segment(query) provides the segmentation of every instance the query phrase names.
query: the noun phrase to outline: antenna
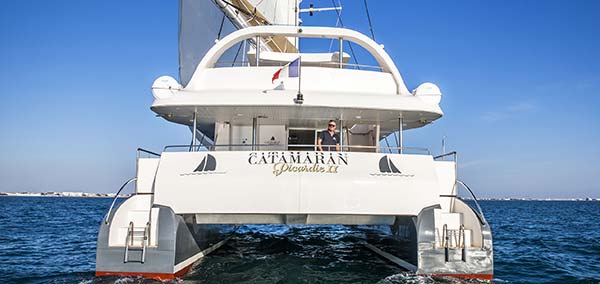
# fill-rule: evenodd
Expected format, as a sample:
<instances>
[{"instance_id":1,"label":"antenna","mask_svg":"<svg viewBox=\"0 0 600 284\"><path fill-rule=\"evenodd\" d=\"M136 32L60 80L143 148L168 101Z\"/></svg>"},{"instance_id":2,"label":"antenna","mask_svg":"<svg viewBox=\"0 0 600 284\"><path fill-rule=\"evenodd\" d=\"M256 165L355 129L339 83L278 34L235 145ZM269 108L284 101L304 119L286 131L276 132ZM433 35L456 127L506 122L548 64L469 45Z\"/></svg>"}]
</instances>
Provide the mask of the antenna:
<instances>
[{"instance_id":1,"label":"antenna","mask_svg":"<svg viewBox=\"0 0 600 284\"><path fill-rule=\"evenodd\" d=\"M339 18L339 14L342 9L341 4L337 7L315 8L313 4L309 4L309 8L300 9L300 4L303 0L296 0L295 3L295 12L296 18L295 25L299 27L302 22L302 21L300 17L300 13L309 13L309 16L314 16L315 12L334 11L336 11L337 16L338 14L338 20ZM299 51L299 41L297 37L295 39L295 45ZM335 7L335 3L331 2L333 3Z\"/></svg>"},{"instance_id":2,"label":"antenna","mask_svg":"<svg viewBox=\"0 0 600 284\"><path fill-rule=\"evenodd\" d=\"M297 16L298 20L297 21L297 26L301 21L299 18L299 14L302 13L309 13L309 16L313 16L316 12L333 11L337 12L342 10L342 6L335 7L315 8L313 4L309 4L309 8L300 9L299 6L299 2L300 4L301 0L299 0L295 3L297 3Z\"/></svg>"},{"instance_id":3,"label":"antenna","mask_svg":"<svg viewBox=\"0 0 600 284\"><path fill-rule=\"evenodd\" d=\"M445 148L446 150L445 143L446 138L445 134L442 138L442 154L445 154L446 152L446 151Z\"/></svg>"},{"instance_id":4,"label":"antenna","mask_svg":"<svg viewBox=\"0 0 600 284\"><path fill-rule=\"evenodd\" d=\"M315 8L313 4L310 4L308 9L299 9L300 14L301 13L305 13L308 12L309 14L309 16L313 16L315 12L334 11L341 11L342 9L342 7L341 6L337 7L319 8Z\"/></svg>"}]
</instances>

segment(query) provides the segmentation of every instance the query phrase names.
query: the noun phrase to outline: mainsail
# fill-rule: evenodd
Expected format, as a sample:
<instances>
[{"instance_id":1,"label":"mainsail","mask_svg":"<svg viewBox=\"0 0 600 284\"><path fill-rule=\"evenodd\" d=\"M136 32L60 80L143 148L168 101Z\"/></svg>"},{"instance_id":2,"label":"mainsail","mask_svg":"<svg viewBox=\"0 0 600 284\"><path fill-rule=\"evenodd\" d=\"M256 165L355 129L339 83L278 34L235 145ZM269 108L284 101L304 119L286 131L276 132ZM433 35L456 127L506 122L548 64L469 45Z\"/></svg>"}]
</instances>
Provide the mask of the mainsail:
<instances>
[{"instance_id":1,"label":"mainsail","mask_svg":"<svg viewBox=\"0 0 600 284\"><path fill-rule=\"evenodd\" d=\"M209 49L221 38L237 29L260 25L297 25L297 4L300 0L180 0L179 23L179 68L180 82L184 87L188 84L198 64ZM278 36L261 39L261 50L292 53L297 52L296 44L287 38ZM224 55L231 57L224 60L233 62L241 58L235 53Z\"/></svg>"}]
</instances>

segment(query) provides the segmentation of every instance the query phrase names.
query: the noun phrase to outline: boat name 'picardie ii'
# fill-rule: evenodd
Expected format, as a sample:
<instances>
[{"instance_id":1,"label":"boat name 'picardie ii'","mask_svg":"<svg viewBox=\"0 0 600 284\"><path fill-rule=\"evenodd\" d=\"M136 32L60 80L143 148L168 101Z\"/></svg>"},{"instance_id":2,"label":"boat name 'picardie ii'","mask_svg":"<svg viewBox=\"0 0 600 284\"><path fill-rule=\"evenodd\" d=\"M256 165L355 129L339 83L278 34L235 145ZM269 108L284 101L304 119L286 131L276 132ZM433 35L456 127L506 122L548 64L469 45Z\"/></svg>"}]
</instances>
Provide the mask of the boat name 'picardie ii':
<instances>
[{"instance_id":1,"label":"boat name 'picardie ii'","mask_svg":"<svg viewBox=\"0 0 600 284\"><path fill-rule=\"evenodd\" d=\"M338 173L338 167L341 165L348 165L348 157L347 153L323 152L302 152L298 151L294 152L280 152L271 151L267 152L249 152L248 163L252 165L273 165L273 175L278 176L287 172L302 172L325 173Z\"/></svg>"}]
</instances>

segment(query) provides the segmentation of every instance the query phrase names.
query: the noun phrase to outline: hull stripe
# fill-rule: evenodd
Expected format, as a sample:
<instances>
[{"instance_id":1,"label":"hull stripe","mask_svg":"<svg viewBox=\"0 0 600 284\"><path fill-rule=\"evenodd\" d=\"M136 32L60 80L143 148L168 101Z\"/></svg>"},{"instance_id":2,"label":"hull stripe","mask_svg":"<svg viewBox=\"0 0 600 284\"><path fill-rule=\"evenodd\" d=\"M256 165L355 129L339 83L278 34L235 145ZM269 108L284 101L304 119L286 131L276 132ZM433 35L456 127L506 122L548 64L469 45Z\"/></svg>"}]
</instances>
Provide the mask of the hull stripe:
<instances>
[{"instance_id":1,"label":"hull stripe","mask_svg":"<svg viewBox=\"0 0 600 284\"><path fill-rule=\"evenodd\" d=\"M182 277L189 272L193 265L193 263L182 269L173 274L169 273L163 273L141 272L116 272L96 271L95 275L96 277L107 276L115 276L136 277L141 277L149 279L154 279L162 281L167 280L172 280Z\"/></svg>"}]
</instances>

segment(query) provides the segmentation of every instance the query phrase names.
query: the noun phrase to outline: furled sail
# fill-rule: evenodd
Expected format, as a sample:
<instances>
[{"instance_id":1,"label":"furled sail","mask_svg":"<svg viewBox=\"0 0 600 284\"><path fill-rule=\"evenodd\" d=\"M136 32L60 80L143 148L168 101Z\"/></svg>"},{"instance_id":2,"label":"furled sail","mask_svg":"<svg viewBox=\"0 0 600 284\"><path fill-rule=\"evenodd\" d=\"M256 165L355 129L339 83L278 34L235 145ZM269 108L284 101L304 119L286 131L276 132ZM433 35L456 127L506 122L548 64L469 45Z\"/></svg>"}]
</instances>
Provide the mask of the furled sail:
<instances>
[{"instance_id":1,"label":"furled sail","mask_svg":"<svg viewBox=\"0 0 600 284\"><path fill-rule=\"evenodd\" d=\"M297 25L296 8L297 0L180 0L179 23L179 68L180 82L184 87L188 84L198 64L209 49L215 44L217 40L237 29L260 25ZM288 38L277 36L261 39L261 50L292 53L297 52L296 44ZM236 54L230 54L227 60L232 62L240 58Z\"/></svg>"}]
</instances>

